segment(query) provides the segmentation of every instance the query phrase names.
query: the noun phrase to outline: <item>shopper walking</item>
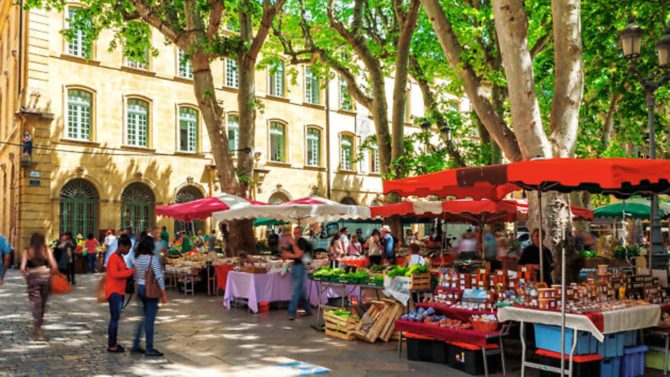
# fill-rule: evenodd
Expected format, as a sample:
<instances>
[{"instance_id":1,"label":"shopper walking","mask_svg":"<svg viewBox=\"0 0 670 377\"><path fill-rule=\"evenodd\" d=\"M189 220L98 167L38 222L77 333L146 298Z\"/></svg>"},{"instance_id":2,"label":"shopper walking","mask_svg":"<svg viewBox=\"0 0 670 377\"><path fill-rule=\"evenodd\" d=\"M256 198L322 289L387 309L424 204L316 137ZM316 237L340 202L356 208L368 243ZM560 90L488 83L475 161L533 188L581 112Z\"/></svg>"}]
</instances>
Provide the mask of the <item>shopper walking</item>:
<instances>
[{"instance_id":1,"label":"shopper walking","mask_svg":"<svg viewBox=\"0 0 670 377\"><path fill-rule=\"evenodd\" d=\"M50 282L51 274L58 272L58 266L52 253L47 247L44 235L40 233L33 233L31 237L28 249L22 255L20 270L27 283L27 289L32 311L34 329L33 340L43 340L42 326L48 297L50 290Z\"/></svg>"},{"instance_id":2,"label":"shopper walking","mask_svg":"<svg viewBox=\"0 0 670 377\"><path fill-rule=\"evenodd\" d=\"M134 273L134 269L128 269L123 258L129 252L132 245L130 239L127 235L122 235L118 241L118 246L116 250L110 257L105 277L105 296L109 304L110 318L108 326L108 346L107 351L111 353L121 353L125 351L123 347L117 343L117 337L120 318L124 301L127 281Z\"/></svg>"},{"instance_id":3,"label":"shopper walking","mask_svg":"<svg viewBox=\"0 0 670 377\"><path fill-rule=\"evenodd\" d=\"M370 259L370 265L381 265L382 259L382 247L380 237L380 233L378 229L374 229L372 232L365 245L366 250L367 248L367 253Z\"/></svg>"},{"instance_id":4,"label":"shopper walking","mask_svg":"<svg viewBox=\"0 0 670 377\"><path fill-rule=\"evenodd\" d=\"M10 245L6 238L2 235L0 235L0 286L2 286L4 281L4 276L7 270L9 269L12 250Z\"/></svg>"},{"instance_id":5,"label":"shopper walking","mask_svg":"<svg viewBox=\"0 0 670 377\"><path fill-rule=\"evenodd\" d=\"M289 241L293 250L281 252L284 259L289 259L293 260L292 272L293 280L293 292L288 310L288 319L293 321L296 317L298 306L302 306L305 311L306 316L312 314L311 306L304 296L305 264L312 260L312 245L306 239L302 237L302 230L299 226L293 229L293 237Z\"/></svg>"},{"instance_id":6,"label":"shopper walking","mask_svg":"<svg viewBox=\"0 0 670 377\"><path fill-rule=\"evenodd\" d=\"M107 267L108 260L111 255L115 252L118 246L118 241L113 231L115 230L109 229L106 234L104 241L105 249L106 247L104 260L103 267Z\"/></svg>"},{"instance_id":7,"label":"shopper walking","mask_svg":"<svg viewBox=\"0 0 670 377\"><path fill-rule=\"evenodd\" d=\"M395 240L391 232L390 226L384 225L381 232L381 239L383 247L384 253L384 257L391 265L395 264Z\"/></svg>"},{"instance_id":8,"label":"shopper walking","mask_svg":"<svg viewBox=\"0 0 670 377\"><path fill-rule=\"evenodd\" d=\"M96 271L97 251L97 247L99 244L98 240L94 237L93 233L89 233L85 242L84 247L87 254L86 256L88 260L88 273L92 273Z\"/></svg>"},{"instance_id":9,"label":"shopper walking","mask_svg":"<svg viewBox=\"0 0 670 377\"><path fill-rule=\"evenodd\" d=\"M163 273L160 264L160 260L153 255L154 247L154 240L150 237L145 237L140 240L135 249L136 258L134 262L135 269L134 278L137 285L137 291L138 297L142 304L142 309L143 319L138 325L132 347L131 352L138 353L143 353L148 357L159 357L164 354L154 349L154 325L158 310L158 303L159 299L147 297L146 285L152 282L146 282L145 277L148 269L151 268L154 276L161 290L161 296L160 300L163 304L167 303L167 296L165 288ZM144 331L145 337L146 351L140 347L141 338Z\"/></svg>"},{"instance_id":10,"label":"shopper walking","mask_svg":"<svg viewBox=\"0 0 670 377\"><path fill-rule=\"evenodd\" d=\"M57 267L59 272L67 276L69 282L72 283L70 272L70 266L74 257L74 245L70 241L67 232L60 235L59 241L56 246L54 250L53 254L57 263Z\"/></svg>"},{"instance_id":11,"label":"shopper walking","mask_svg":"<svg viewBox=\"0 0 670 377\"><path fill-rule=\"evenodd\" d=\"M66 233L69 244L69 254L68 252L69 258L68 257L67 276L68 280L72 285L76 285L76 279L75 281L76 271L76 243L73 236L72 232L68 231Z\"/></svg>"}]
</instances>

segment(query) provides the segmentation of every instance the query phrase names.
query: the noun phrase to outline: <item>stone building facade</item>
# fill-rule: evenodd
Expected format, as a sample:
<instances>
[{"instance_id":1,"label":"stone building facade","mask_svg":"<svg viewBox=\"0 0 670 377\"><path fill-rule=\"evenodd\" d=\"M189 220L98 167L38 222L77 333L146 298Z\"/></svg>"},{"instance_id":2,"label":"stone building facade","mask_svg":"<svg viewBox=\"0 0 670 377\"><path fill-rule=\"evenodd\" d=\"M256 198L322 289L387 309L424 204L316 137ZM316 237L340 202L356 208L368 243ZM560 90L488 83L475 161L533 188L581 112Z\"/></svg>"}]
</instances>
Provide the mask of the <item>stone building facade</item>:
<instances>
[{"instance_id":1,"label":"stone building facade","mask_svg":"<svg viewBox=\"0 0 670 377\"><path fill-rule=\"evenodd\" d=\"M105 31L92 47L92 59L83 58L83 42L79 39L69 43L60 32L78 6L69 4L62 13L37 10L23 11L12 1L3 1L0 11L0 234L6 235L17 249L24 247L33 230L45 232L49 241L63 231L100 234L103 230L123 227L144 228L152 224L165 225L171 230L185 225L154 216L154 206L191 200L218 192L207 135L194 98L190 67L180 59L181 53L175 46L166 44L160 32L153 33L153 45L160 53L140 62L128 61L119 49L108 51L111 33ZM308 66L290 67L275 70L259 69L257 73L257 95L264 107L257 117L255 156L257 160L254 194L257 200L275 202L316 194L347 203L371 205L381 201L381 180L374 150L367 151L360 161L356 158L359 143L374 131L371 119L363 107L353 103L337 76L325 85L312 76ZM223 60L213 63L218 98L223 101L232 148L242 148L235 139L237 74L234 61ZM410 83L408 114L423 116L423 106L418 88ZM32 137L33 148L32 157L23 156L23 138L27 131ZM288 79L288 69L298 69L297 82ZM407 132L415 132L408 115ZM203 228L213 225L204 223L197 225Z\"/></svg>"}]
</instances>

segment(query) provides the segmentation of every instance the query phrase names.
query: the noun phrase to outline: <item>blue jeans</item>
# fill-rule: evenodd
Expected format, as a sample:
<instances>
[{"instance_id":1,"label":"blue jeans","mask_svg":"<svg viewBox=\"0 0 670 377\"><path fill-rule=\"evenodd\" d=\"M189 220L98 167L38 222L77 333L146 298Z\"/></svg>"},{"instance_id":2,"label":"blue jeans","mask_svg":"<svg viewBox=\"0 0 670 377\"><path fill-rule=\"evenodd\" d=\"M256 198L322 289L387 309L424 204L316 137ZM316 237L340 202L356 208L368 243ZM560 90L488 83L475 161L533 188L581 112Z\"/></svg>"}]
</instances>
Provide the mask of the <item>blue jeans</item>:
<instances>
[{"instance_id":1,"label":"blue jeans","mask_svg":"<svg viewBox=\"0 0 670 377\"><path fill-rule=\"evenodd\" d=\"M95 253L88 253L87 257L88 259L88 269L89 273L91 273L95 271L97 266L96 267L97 258L97 254Z\"/></svg>"},{"instance_id":2,"label":"blue jeans","mask_svg":"<svg viewBox=\"0 0 670 377\"><path fill-rule=\"evenodd\" d=\"M289 316L295 316L298 306L302 306L307 313L311 313L311 308L308 302L304 297L304 292L305 266L301 264L293 265L292 269L293 283L293 292L291 300L289 305L288 312Z\"/></svg>"},{"instance_id":3,"label":"blue jeans","mask_svg":"<svg viewBox=\"0 0 670 377\"><path fill-rule=\"evenodd\" d=\"M108 347L114 347L117 343L117 337L119 325L120 316L122 311L122 307L124 302L124 295L116 293L112 293L108 299L110 315L110 319L108 327Z\"/></svg>"},{"instance_id":4,"label":"blue jeans","mask_svg":"<svg viewBox=\"0 0 670 377\"><path fill-rule=\"evenodd\" d=\"M146 351L149 352L153 351L154 325L158 310L158 299L151 299L146 297L145 285L137 285L137 291L138 297L142 303L142 310L143 318L138 325L133 343L133 348L135 349L139 348L142 334L144 331L146 339Z\"/></svg>"}]
</instances>

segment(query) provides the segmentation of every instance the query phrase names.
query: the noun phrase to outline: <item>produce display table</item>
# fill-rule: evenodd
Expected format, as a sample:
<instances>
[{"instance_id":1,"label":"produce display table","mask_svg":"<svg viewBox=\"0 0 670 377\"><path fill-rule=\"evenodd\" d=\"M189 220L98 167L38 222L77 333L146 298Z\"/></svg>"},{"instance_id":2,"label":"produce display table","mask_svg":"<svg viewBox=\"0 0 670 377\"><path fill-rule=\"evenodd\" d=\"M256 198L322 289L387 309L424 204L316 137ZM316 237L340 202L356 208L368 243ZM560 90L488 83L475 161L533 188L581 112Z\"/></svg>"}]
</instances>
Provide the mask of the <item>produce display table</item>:
<instances>
[{"instance_id":1,"label":"produce display table","mask_svg":"<svg viewBox=\"0 0 670 377\"><path fill-rule=\"evenodd\" d=\"M399 355L402 349L403 332L409 332L433 338L440 341L466 343L477 346L481 349L483 358L485 376L488 376L488 356L493 355L500 354L503 374L506 374L505 365L504 352L502 338L508 334L509 326L504 326L502 330L491 332L481 332L474 330L459 330L444 328L438 326L398 319L395 323L395 329L401 332L398 347ZM498 348L491 349L486 346L498 343Z\"/></svg>"},{"instance_id":2,"label":"produce display table","mask_svg":"<svg viewBox=\"0 0 670 377\"><path fill-rule=\"evenodd\" d=\"M344 283L328 282L313 280L307 280L305 285L309 301L312 306L318 306L327 304L329 298L335 298L351 296L355 296L360 297L361 293L360 285Z\"/></svg>"},{"instance_id":3,"label":"produce display table","mask_svg":"<svg viewBox=\"0 0 670 377\"><path fill-rule=\"evenodd\" d=\"M657 305L642 305L611 311L599 313L591 313L587 315L579 314L566 314L566 321L565 328L573 330L572 342L570 350L567 354L569 362L566 370L567 376L572 376L573 364L573 357L578 338L577 331L585 331L591 333L598 341L602 342L605 334L655 327L660 319L661 307ZM562 369L554 367L526 361L526 345L524 335L525 323L542 324L548 325L561 326L562 321L560 312L539 310L517 307L506 307L498 309L498 318L499 322L512 321L520 322L520 337L522 348L521 376L525 377L525 368L531 368L560 373Z\"/></svg>"},{"instance_id":4,"label":"produce display table","mask_svg":"<svg viewBox=\"0 0 670 377\"><path fill-rule=\"evenodd\" d=\"M229 271L223 302L223 305L229 310L231 306L231 301L235 298L246 298L248 301L248 307L253 313L258 313L258 302L290 301L293 289L293 280L290 274L282 275L276 272L254 274L250 273L234 271Z\"/></svg>"},{"instance_id":5,"label":"produce display table","mask_svg":"<svg viewBox=\"0 0 670 377\"><path fill-rule=\"evenodd\" d=\"M443 304L431 302L418 303L416 306L426 308L430 307L434 308L436 312L446 315L448 318L457 319L463 322L469 322L471 316L475 315L494 314L496 313L491 311L470 310L459 308L457 308Z\"/></svg>"}]
</instances>

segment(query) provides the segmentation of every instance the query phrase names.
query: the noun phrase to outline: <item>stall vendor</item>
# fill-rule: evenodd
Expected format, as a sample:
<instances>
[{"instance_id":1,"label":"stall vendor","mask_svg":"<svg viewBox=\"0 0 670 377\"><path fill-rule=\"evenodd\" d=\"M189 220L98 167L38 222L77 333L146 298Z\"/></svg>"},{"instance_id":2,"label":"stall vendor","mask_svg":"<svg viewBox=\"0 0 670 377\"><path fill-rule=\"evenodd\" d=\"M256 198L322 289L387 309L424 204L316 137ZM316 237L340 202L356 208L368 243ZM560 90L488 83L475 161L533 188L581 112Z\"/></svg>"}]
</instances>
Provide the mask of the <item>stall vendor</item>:
<instances>
[{"instance_id":1,"label":"stall vendor","mask_svg":"<svg viewBox=\"0 0 670 377\"><path fill-rule=\"evenodd\" d=\"M407 267L417 264L422 266L426 264L425 258L419 254L420 248L418 244L414 243L412 243L408 248L409 251L411 255L410 256L407 261Z\"/></svg>"},{"instance_id":2,"label":"stall vendor","mask_svg":"<svg viewBox=\"0 0 670 377\"><path fill-rule=\"evenodd\" d=\"M539 243L540 245L539 229L535 229L532 231L531 238L532 244L523 249L521 256L518 262L518 265L525 265L529 264L538 265L540 264L539 253ZM554 283L551 274L555 266L551 252L549 249L543 246L543 268L544 282L550 286Z\"/></svg>"},{"instance_id":3,"label":"stall vendor","mask_svg":"<svg viewBox=\"0 0 670 377\"><path fill-rule=\"evenodd\" d=\"M181 248L181 252L182 254L190 252L194 247L194 246L190 238L186 236L186 234L183 230L180 234Z\"/></svg>"}]
</instances>

